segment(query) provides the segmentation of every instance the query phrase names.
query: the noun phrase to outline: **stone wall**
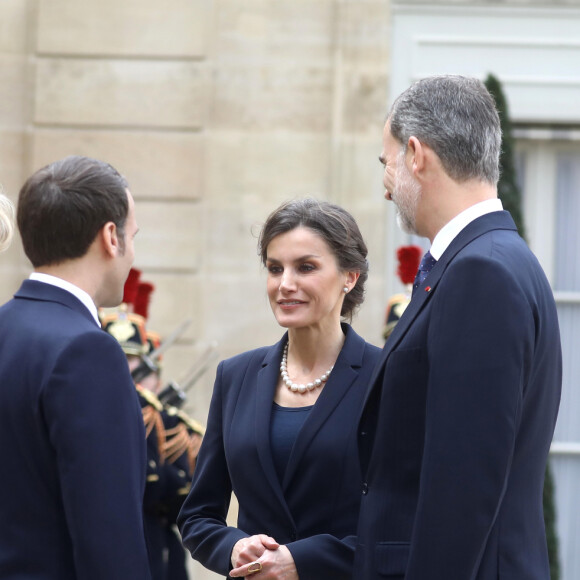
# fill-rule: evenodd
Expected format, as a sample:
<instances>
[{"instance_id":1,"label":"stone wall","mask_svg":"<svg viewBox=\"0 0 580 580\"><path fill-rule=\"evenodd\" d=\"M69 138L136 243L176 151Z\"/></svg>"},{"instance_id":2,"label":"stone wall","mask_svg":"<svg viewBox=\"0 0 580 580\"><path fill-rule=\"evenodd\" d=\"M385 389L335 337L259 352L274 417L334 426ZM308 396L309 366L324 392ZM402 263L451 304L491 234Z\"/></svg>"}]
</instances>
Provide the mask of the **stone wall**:
<instances>
[{"instance_id":1,"label":"stone wall","mask_svg":"<svg viewBox=\"0 0 580 580\"><path fill-rule=\"evenodd\" d=\"M32 10L29 3L18 0L7 0L0 3L0 187L14 202L18 190L26 174L25 166L27 145L26 132L30 117L31 98L30 91L31 82L30 47L30 21ZM17 238L11 248L0 257L0 301L4 302L19 284L21 278L28 270Z\"/></svg>"},{"instance_id":2,"label":"stone wall","mask_svg":"<svg viewBox=\"0 0 580 580\"><path fill-rule=\"evenodd\" d=\"M25 2L12 0L0 4L0 95L3 105L0 111L0 178L6 191L13 199L27 174L53 160L72 153L90 155L108 160L127 176L136 202L139 227L136 264L157 287L151 306L151 325L165 335L186 316L195 320L177 348L168 357L167 368L173 375L184 369L197 347L216 339L224 356L276 339L280 334L265 303L264 280L255 251L258 224L282 201L295 196L312 195L344 204L357 217L369 242L373 272L369 286L369 304L364 306L356 325L376 343L381 337L376 311L382 309L383 224L386 212L377 161L388 86L389 15L387 2L284 1L254 0L249 2L172 0L168 6L125 0L41 0ZM0 298L7 299L29 267L16 242L9 255L3 256L2 269L12 274L3 279Z\"/></svg>"},{"instance_id":3,"label":"stone wall","mask_svg":"<svg viewBox=\"0 0 580 580\"><path fill-rule=\"evenodd\" d=\"M210 342L217 341L220 358L277 340L282 333L272 317L265 295L265 278L255 250L259 225L281 201L297 196L311 195L342 204L355 215L368 241L372 271L366 301L354 326L373 343L380 344L385 295L385 248L386 203L382 197L381 172L377 160L387 102L389 71L389 0L360 1L334 0L172 0L162 3L145 0L2 0L0 10L0 183L13 200L27 175L45 164L69 154L84 154L108 160L126 176L136 201L140 230L136 242L136 265L156 287L151 306L150 327L166 335L186 317L194 321L179 342L165 357L165 378L178 380ZM31 269L17 238L11 249L0 258L0 301L6 301ZM205 422L216 362L188 396L188 413ZM196 578L213 577L198 570Z\"/></svg>"}]
</instances>

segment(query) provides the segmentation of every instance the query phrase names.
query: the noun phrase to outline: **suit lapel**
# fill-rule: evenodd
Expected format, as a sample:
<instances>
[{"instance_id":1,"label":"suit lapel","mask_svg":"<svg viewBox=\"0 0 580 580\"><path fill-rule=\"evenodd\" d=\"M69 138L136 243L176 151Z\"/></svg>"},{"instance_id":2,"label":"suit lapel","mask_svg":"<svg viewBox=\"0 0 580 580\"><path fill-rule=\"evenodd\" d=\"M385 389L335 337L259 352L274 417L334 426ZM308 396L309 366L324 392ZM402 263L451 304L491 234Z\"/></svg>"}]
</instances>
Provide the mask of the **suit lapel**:
<instances>
[{"instance_id":1,"label":"suit lapel","mask_svg":"<svg viewBox=\"0 0 580 580\"><path fill-rule=\"evenodd\" d=\"M260 462L266 478L278 500L292 523L293 519L283 495L281 484L277 475L273 460L270 439L270 426L273 402L279 376L279 367L283 346L288 338L286 334L279 343L270 348L262 363L262 368L258 371L256 387L255 432L256 445Z\"/></svg>"},{"instance_id":2,"label":"suit lapel","mask_svg":"<svg viewBox=\"0 0 580 580\"><path fill-rule=\"evenodd\" d=\"M393 349L398 345L417 316L434 294L441 278L449 264L460 250L477 238L493 230L507 229L518 231L509 212L503 211L486 214L469 223L454 239L434 266L426 280L418 289L386 342L378 362L372 374L365 400L365 406L389 356Z\"/></svg>"},{"instance_id":3,"label":"suit lapel","mask_svg":"<svg viewBox=\"0 0 580 580\"><path fill-rule=\"evenodd\" d=\"M345 343L327 383L298 435L290 456L283 483L283 489L287 489L294 475L299 472L300 462L305 452L311 445L313 439L331 416L346 394L353 383L357 380L364 353L365 344L363 339L358 336L350 326L346 326L346 336Z\"/></svg>"}]
</instances>

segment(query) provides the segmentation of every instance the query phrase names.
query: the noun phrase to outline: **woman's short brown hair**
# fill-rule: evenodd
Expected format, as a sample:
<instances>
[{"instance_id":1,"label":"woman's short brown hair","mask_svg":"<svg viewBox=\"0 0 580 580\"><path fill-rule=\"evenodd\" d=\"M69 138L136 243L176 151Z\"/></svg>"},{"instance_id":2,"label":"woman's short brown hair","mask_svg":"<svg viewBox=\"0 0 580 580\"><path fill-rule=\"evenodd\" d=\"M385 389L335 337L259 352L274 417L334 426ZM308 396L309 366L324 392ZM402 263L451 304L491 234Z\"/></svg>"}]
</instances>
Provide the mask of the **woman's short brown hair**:
<instances>
[{"instance_id":1,"label":"woman's short brown hair","mask_svg":"<svg viewBox=\"0 0 580 580\"><path fill-rule=\"evenodd\" d=\"M350 320L355 310L364 300L364 288L368 275L367 247L356 222L350 213L338 205L310 198L289 201L284 203L269 215L260 233L258 244L258 252L264 265L266 265L268 244L277 236L299 227L304 227L311 230L325 241L336 258L340 271L356 271L360 274L356 284L345 297L340 315Z\"/></svg>"}]
</instances>

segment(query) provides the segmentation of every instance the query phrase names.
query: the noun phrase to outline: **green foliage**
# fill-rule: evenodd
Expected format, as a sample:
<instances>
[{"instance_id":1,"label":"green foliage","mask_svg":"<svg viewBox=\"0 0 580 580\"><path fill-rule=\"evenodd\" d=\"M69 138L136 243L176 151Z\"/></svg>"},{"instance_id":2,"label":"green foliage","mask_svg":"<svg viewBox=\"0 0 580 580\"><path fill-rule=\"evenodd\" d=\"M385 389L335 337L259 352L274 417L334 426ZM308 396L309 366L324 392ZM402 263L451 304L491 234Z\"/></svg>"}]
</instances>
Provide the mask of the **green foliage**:
<instances>
[{"instance_id":1,"label":"green foliage","mask_svg":"<svg viewBox=\"0 0 580 580\"><path fill-rule=\"evenodd\" d=\"M559 580L560 576L560 569L558 553L558 540L556 530L556 516L554 502L554 484L550 464L548 463L546 469L543 493L543 498L544 516L550 565L550 574L551 580Z\"/></svg>"},{"instance_id":2,"label":"green foliage","mask_svg":"<svg viewBox=\"0 0 580 580\"><path fill-rule=\"evenodd\" d=\"M509 119L507 102L499 80L490 73L484 83L495 100L499 114L502 131L502 151L500 157L501 176L498 185L498 194L505 209L512 215L521 236L525 238L525 231L521 206L521 193L517 184L514 160L514 150L511 123ZM543 495L544 518L545 522L550 569L551 580L559 580L560 576L558 538L556 532L556 517L554 501L554 482L549 462L546 467Z\"/></svg>"},{"instance_id":3,"label":"green foliage","mask_svg":"<svg viewBox=\"0 0 580 580\"><path fill-rule=\"evenodd\" d=\"M517 183L514 160L514 149L511 124L509 117L508 105L499 80L490 73L484 83L490 93L494 98L499 114L502 132L502 149L500 157L500 179L498 183L498 195L501 200L505 210L509 211L515 222L521 236L525 238L525 233L521 205L521 193Z\"/></svg>"}]
</instances>

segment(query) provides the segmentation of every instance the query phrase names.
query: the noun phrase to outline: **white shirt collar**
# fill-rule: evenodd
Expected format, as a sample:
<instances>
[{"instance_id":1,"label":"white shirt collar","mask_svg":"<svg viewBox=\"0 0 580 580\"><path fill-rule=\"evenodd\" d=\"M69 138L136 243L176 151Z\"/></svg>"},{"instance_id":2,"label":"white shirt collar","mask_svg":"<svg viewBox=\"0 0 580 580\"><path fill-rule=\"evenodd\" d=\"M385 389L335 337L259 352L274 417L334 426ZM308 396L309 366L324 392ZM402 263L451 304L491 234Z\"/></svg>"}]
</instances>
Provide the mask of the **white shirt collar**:
<instances>
[{"instance_id":1,"label":"white shirt collar","mask_svg":"<svg viewBox=\"0 0 580 580\"><path fill-rule=\"evenodd\" d=\"M97 323L99 327L101 326L97 308L89 294L77 286L63 279L48 274L37 272L32 272L29 277L29 279L52 285L60 288L72 294L84 304L91 314Z\"/></svg>"},{"instance_id":2,"label":"white shirt collar","mask_svg":"<svg viewBox=\"0 0 580 580\"><path fill-rule=\"evenodd\" d=\"M467 225L479 217L489 213L503 210L503 206L498 197L480 202L468 208L457 215L450 221L438 232L433 241L430 251L431 255L438 261L444 252L453 240Z\"/></svg>"}]
</instances>

